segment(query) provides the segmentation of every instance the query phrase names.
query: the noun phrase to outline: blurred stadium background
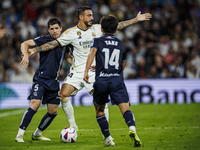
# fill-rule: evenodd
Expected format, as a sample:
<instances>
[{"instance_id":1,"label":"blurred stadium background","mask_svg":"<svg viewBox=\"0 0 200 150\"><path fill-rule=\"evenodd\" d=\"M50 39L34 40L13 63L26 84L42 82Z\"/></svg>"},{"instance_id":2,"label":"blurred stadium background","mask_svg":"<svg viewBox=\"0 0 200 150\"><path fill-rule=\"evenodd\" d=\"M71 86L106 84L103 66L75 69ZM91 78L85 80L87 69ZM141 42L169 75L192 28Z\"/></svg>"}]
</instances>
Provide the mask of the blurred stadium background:
<instances>
[{"instance_id":1,"label":"blurred stadium background","mask_svg":"<svg viewBox=\"0 0 200 150\"><path fill-rule=\"evenodd\" d=\"M183 103L200 102L200 42L199 38L200 34L200 0L108 0L19 0L0 0L0 24L8 30L6 34L0 41L0 108L27 107L29 102L25 99L30 93L32 78L39 62L39 55L37 54L30 58L30 64L28 68L24 70L20 68L19 63L21 59L20 45L23 41L47 34L47 21L52 17L56 17L60 19L62 23L63 31L77 24L77 19L75 14L76 10L79 6L86 5L92 8L94 16L94 24L99 23L100 18L105 15L112 14L116 16L121 21L131 19L135 17L140 10L143 13L151 13L153 17L150 21L140 22L116 33L116 36L125 43L127 56L127 62L124 75L132 104L145 103L176 103L174 102ZM79 95L70 98L74 105L92 105L92 97L88 95L84 89ZM62 82L68 73L69 69L68 63L64 62L60 75L60 81Z\"/></svg>"}]
</instances>

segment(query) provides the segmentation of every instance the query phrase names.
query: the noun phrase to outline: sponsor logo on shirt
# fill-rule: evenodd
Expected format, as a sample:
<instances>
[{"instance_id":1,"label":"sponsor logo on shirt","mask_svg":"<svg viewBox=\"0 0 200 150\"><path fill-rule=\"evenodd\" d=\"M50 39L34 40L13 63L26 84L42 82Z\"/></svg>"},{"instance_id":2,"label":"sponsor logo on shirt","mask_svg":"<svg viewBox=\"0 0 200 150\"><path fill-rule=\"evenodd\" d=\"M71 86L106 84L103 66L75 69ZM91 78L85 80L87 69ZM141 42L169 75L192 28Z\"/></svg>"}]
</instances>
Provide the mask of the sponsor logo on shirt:
<instances>
[{"instance_id":1,"label":"sponsor logo on shirt","mask_svg":"<svg viewBox=\"0 0 200 150\"><path fill-rule=\"evenodd\" d=\"M116 73L112 74L114 73L106 74L108 73L103 73L101 70L99 77L109 77L116 76L120 76L120 74Z\"/></svg>"}]
</instances>

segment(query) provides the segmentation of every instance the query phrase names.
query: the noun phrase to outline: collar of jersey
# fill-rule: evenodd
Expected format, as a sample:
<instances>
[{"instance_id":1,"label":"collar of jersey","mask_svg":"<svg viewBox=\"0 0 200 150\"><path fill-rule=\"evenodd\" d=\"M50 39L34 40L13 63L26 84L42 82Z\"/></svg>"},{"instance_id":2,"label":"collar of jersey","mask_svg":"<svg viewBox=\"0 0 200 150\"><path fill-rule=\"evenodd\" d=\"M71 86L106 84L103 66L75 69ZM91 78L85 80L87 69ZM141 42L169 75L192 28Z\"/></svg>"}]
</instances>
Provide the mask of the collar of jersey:
<instances>
[{"instance_id":1,"label":"collar of jersey","mask_svg":"<svg viewBox=\"0 0 200 150\"><path fill-rule=\"evenodd\" d=\"M105 34L102 36L109 36L113 37L115 35L111 34Z\"/></svg>"},{"instance_id":2,"label":"collar of jersey","mask_svg":"<svg viewBox=\"0 0 200 150\"><path fill-rule=\"evenodd\" d=\"M78 27L78 24L77 27L78 28L83 31L87 31L90 27L85 30L82 29Z\"/></svg>"},{"instance_id":3,"label":"collar of jersey","mask_svg":"<svg viewBox=\"0 0 200 150\"><path fill-rule=\"evenodd\" d=\"M55 40L51 37L50 33L46 34L49 36L51 40Z\"/></svg>"}]
</instances>

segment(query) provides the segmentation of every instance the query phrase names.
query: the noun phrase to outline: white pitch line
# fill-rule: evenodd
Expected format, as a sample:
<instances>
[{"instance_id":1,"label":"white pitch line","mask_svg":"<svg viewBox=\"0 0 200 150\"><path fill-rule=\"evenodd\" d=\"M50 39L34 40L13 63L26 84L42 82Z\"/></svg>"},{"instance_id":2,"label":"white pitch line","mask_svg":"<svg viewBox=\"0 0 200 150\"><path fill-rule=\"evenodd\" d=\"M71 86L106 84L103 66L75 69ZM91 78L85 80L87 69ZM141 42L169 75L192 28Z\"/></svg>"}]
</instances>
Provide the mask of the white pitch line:
<instances>
[{"instance_id":1,"label":"white pitch line","mask_svg":"<svg viewBox=\"0 0 200 150\"><path fill-rule=\"evenodd\" d=\"M192 126L184 127L186 126L182 127L184 126L180 127L162 127L164 128L160 127L148 127L140 128L140 130L144 130L142 129L147 130L153 130L168 129L175 129L173 128L177 129L184 128L192 129L196 128L194 129L199 129L200 127L200 126ZM90 132L94 131L98 131L99 130L100 132L100 129L79 129L79 131L92 131ZM127 130L128 132L128 128L122 128L114 129L110 128L109 130L115 131L118 130ZM58 132L62 130L60 130L47 130L49 131ZM28 132L35 132L33 131L25 131Z\"/></svg>"},{"instance_id":2,"label":"white pitch line","mask_svg":"<svg viewBox=\"0 0 200 150\"><path fill-rule=\"evenodd\" d=\"M2 113L0 113L0 118L3 117L5 117L13 115L21 114L25 112L25 110L27 110L27 108L25 109L22 109L13 111ZM39 110L46 109L46 107L40 107Z\"/></svg>"}]
</instances>

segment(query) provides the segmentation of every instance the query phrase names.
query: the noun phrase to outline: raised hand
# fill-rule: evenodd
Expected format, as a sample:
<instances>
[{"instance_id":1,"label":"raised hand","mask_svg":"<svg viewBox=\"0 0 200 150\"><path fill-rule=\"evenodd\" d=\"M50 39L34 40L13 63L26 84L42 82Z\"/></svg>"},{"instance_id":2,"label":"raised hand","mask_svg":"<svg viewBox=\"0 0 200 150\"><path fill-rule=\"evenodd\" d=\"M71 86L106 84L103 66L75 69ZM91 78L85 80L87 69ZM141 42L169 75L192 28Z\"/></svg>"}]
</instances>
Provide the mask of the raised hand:
<instances>
[{"instance_id":1,"label":"raised hand","mask_svg":"<svg viewBox=\"0 0 200 150\"><path fill-rule=\"evenodd\" d=\"M137 15L137 21L141 21L150 20L151 17L152 19L152 14L149 13L141 14L140 10L139 13Z\"/></svg>"}]
</instances>

